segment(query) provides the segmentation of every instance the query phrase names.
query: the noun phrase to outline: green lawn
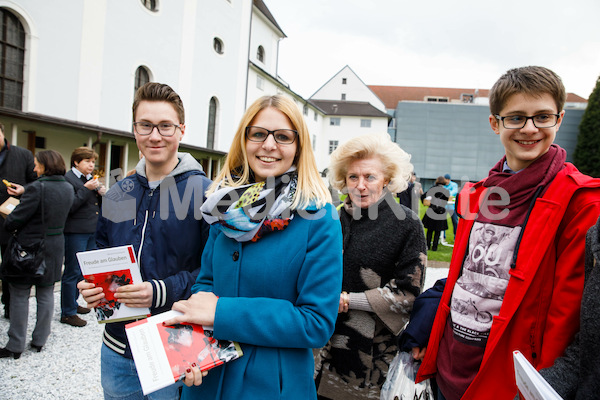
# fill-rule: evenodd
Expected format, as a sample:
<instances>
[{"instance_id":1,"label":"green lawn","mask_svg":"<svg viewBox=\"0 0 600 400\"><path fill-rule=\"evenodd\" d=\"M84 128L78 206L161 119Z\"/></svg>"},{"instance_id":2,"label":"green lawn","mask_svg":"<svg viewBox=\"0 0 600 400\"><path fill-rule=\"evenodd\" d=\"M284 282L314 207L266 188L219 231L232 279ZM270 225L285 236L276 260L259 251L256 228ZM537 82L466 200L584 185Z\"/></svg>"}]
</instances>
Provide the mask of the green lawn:
<instances>
[{"instance_id":1,"label":"green lawn","mask_svg":"<svg viewBox=\"0 0 600 400\"><path fill-rule=\"evenodd\" d=\"M444 246L440 243L438 247L437 251L428 251L428 260L450 262L452 254L453 247ZM448 226L449 228L446 232L446 241L450 244L454 244L454 237L451 218L448 215ZM420 204L419 213L420 218L422 218L427 208L422 204Z\"/></svg>"}]
</instances>

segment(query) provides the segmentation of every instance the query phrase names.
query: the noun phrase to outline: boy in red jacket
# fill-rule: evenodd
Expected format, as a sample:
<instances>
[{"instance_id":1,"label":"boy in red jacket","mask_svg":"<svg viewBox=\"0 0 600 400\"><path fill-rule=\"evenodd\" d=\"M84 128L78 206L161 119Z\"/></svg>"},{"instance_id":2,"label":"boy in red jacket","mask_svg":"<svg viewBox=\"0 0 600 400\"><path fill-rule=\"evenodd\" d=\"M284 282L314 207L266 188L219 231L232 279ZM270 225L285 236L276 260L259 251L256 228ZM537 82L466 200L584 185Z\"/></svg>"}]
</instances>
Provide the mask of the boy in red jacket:
<instances>
[{"instance_id":1,"label":"boy in red jacket","mask_svg":"<svg viewBox=\"0 0 600 400\"><path fill-rule=\"evenodd\" d=\"M458 228L449 274L426 349L414 348L412 354L424 356L417 380L435 376L442 399L513 399L517 392L514 377L512 350L520 350L538 369L550 366L572 340L579 327L579 314L584 278L584 254L585 234L600 215L600 180L583 175L572 164L565 162L566 151L553 143L564 117L565 89L560 78L554 72L542 67L523 67L510 70L495 83L490 92L490 126L505 147L505 155L491 170L488 177L481 182L466 185L459 195L457 211L461 218Z\"/></svg>"}]
</instances>

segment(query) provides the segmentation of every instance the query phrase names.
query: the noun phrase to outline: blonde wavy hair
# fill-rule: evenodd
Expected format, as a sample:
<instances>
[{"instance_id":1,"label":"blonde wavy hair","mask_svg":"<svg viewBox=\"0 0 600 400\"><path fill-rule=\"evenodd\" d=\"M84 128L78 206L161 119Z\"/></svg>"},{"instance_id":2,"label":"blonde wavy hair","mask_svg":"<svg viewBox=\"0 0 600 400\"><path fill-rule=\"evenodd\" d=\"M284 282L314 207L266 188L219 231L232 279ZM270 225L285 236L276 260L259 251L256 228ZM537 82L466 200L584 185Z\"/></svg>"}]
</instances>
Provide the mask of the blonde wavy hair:
<instances>
[{"instance_id":1,"label":"blonde wavy hair","mask_svg":"<svg viewBox=\"0 0 600 400\"><path fill-rule=\"evenodd\" d=\"M384 178L389 180L387 187L390 192L397 193L404 191L407 187L414 168L410 161L411 155L400 148L396 143L392 142L390 136L384 132L380 134L369 134L356 137L341 145L331 154L329 172L328 176L332 187L342 192L346 187L346 177L349 166L353 161L373 158L377 158L381 161L383 166Z\"/></svg>"},{"instance_id":2,"label":"blonde wavy hair","mask_svg":"<svg viewBox=\"0 0 600 400\"><path fill-rule=\"evenodd\" d=\"M309 132L300 110L294 101L289 97L281 95L263 96L250 105L242 117L222 169L208 190L207 195L211 194L219 187L236 187L250 183L250 170L246 148L245 128L252 125L253 120L261 110L271 107L280 111L286 115L294 128L298 133L298 142L296 154L293 164L297 169L298 175L297 192L290 209L304 209L313 203L319 208L331 201L331 196L318 171L311 144Z\"/></svg>"}]
</instances>

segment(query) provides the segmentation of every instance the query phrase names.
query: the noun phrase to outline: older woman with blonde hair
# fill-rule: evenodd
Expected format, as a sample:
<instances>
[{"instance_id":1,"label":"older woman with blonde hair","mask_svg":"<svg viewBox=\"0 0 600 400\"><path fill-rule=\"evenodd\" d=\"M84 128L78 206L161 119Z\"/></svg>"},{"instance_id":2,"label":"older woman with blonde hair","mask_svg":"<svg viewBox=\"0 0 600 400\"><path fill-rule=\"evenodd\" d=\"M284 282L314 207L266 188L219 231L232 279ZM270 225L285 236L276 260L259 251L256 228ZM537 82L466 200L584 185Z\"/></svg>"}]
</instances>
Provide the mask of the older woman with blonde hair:
<instances>
[{"instance_id":1,"label":"older woman with blonde hair","mask_svg":"<svg viewBox=\"0 0 600 400\"><path fill-rule=\"evenodd\" d=\"M277 95L263 97L254 102L243 116L222 170L207 193L207 199L201 209L204 218L211 225L210 234L203 253L201 271L189 299L174 304L173 308L184 314L167 323L190 322L214 327L214 338L240 342L244 356L213 370L204 377L197 367L191 367L183 383L190 386L183 389L182 399L317 399L313 378L314 364L312 349L323 346L331 336L336 320L342 276L342 242L340 225L327 188L319 175L312 151L310 137L300 110L291 98Z\"/></svg>"},{"instance_id":2,"label":"older woman with blonde hair","mask_svg":"<svg viewBox=\"0 0 600 400\"><path fill-rule=\"evenodd\" d=\"M424 280L426 257L426 244L422 225L418 218L409 208L396 203L392 194L404 190L407 186L413 169L409 156L385 134L371 134L354 138L343 144L331 155L330 180L333 187L348 195L340 212L343 240L343 276L342 291L339 295L338 316L334 333L327 345L319 352L316 381L319 399L379 399L381 387L385 380L389 364L397 351L396 338L408 320L414 300L420 294Z\"/></svg>"}]
</instances>

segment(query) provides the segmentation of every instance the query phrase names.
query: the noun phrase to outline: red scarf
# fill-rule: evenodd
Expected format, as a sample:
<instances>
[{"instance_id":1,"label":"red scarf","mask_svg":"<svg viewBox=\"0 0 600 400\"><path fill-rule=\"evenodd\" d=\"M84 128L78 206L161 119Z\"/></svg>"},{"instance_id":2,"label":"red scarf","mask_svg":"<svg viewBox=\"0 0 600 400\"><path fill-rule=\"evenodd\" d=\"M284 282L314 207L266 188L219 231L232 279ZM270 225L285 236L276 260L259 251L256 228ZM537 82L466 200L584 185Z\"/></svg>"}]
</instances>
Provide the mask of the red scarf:
<instances>
[{"instance_id":1,"label":"red scarf","mask_svg":"<svg viewBox=\"0 0 600 400\"><path fill-rule=\"evenodd\" d=\"M510 195L510 201L508 205L497 206L487 205L490 214L497 214L506 209L510 210L508 215L500 220L490 220L480 213L476 220L483 222L492 222L500 225L511 226L517 226L523 223L534 194L540 188L540 196L548 185L563 167L566 159L566 151L557 145L553 143L547 152L527 167L517 173L503 172L504 164L506 160L506 155L490 170L488 178L484 181L483 186L488 187L498 187L503 189ZM490 200L500 200L500 195L494 193L489 196Z\"/></svg>"}]
</instances>

